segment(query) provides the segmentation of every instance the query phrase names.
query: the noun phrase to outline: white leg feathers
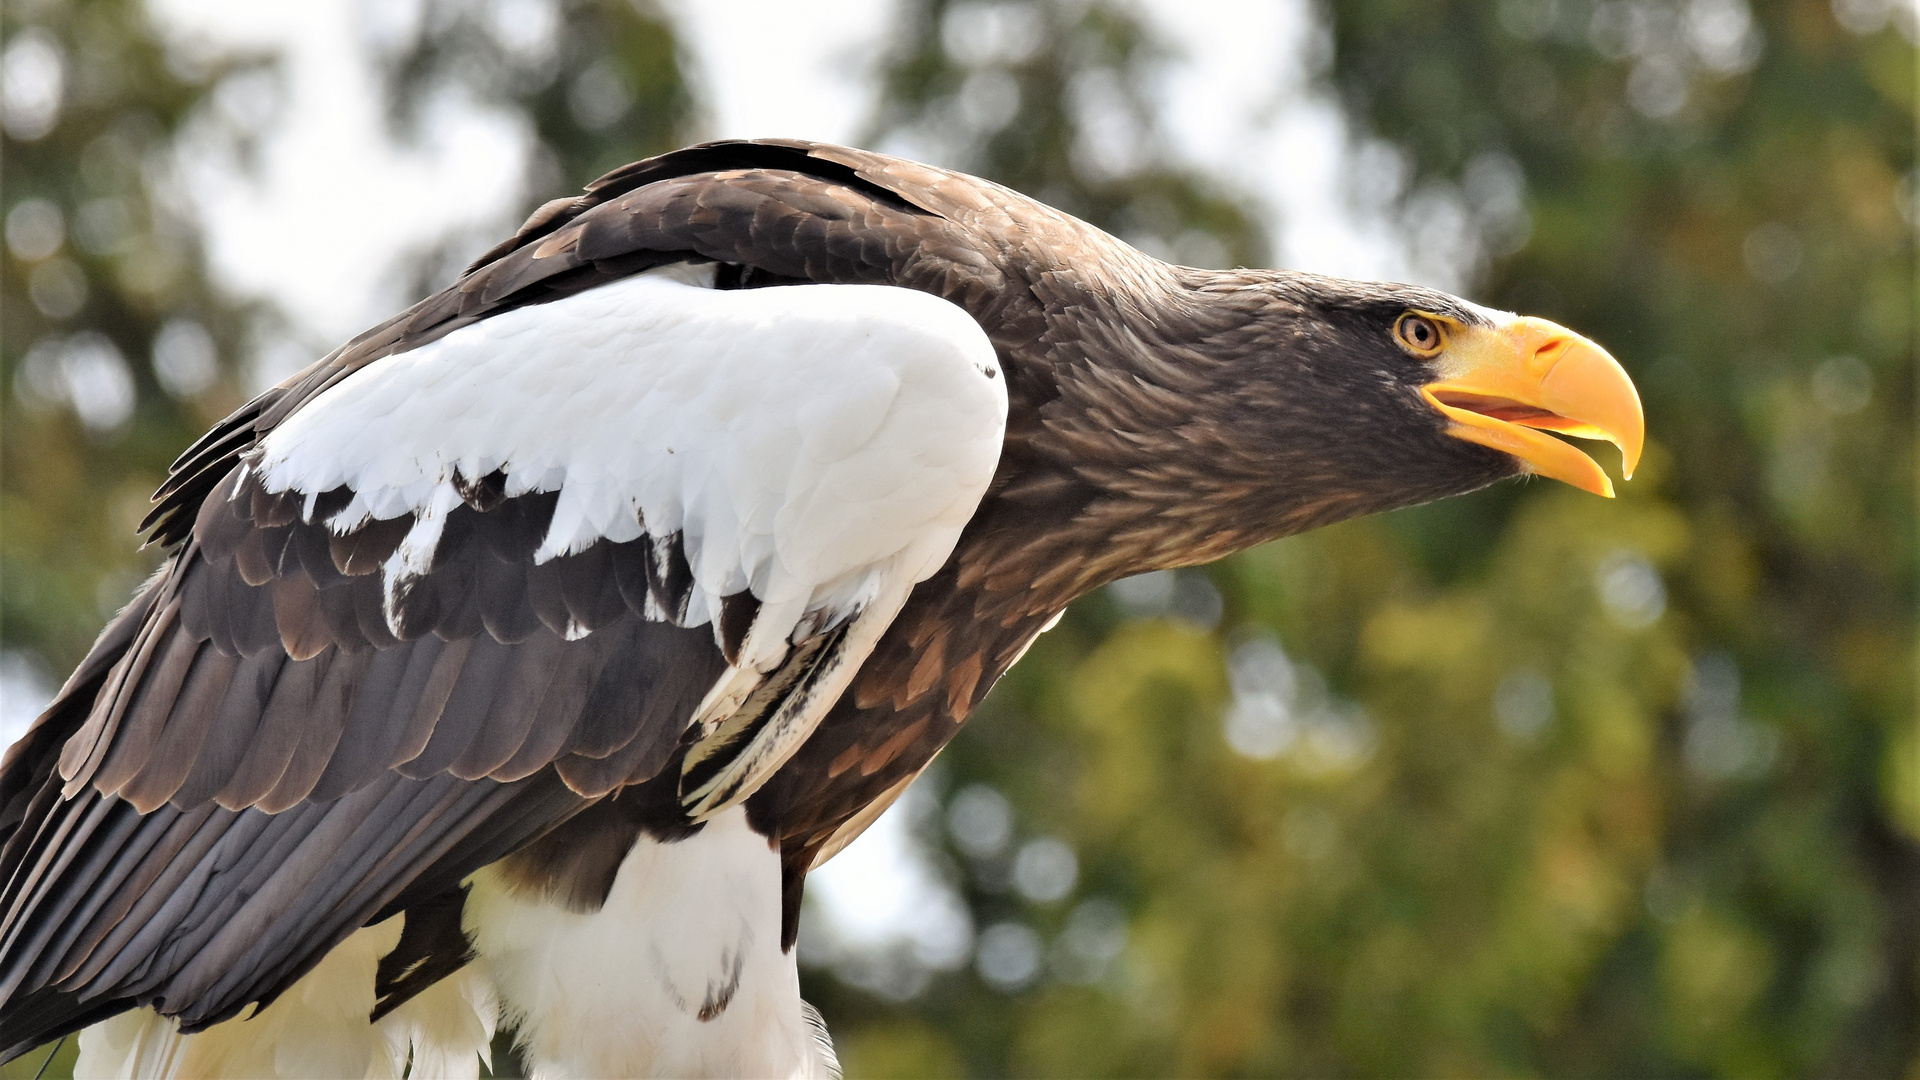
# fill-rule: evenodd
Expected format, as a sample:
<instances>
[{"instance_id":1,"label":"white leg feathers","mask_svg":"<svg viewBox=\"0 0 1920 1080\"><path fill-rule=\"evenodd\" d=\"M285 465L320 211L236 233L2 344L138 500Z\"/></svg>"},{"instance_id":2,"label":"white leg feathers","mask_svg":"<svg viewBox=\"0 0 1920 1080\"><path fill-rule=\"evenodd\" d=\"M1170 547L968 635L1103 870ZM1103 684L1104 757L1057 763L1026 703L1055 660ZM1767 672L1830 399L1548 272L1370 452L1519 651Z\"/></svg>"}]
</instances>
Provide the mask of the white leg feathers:
<instances>
[{"instance_id":1,"label":"white leg feathers","mask_svg":"<svg viewBox=\"0 0 1920 1080\"><path fill-rule=\"evenodd\" d=\"M744 807L719 812L693 837L669 845L642 838L623 862L605 907L587 916L512 893L487 871L477 877L467 907L467 925L494 979L534 1075L541 1080L599 1077L822 1077L838 1073L804 1014L794 957L779 948L781 895L778 853L747 825Z\"/></svg>"},{"instance_id":2,"label":"white leg feathers","mask_svg":"<svg viewBox=\"0 0 1920 1080\"><path fill-rule=\"evenodd\" d=\"M491 870L475 877L464 917L480 958L371 1025L376 963L399 941L399 918L357 932L264 1011L187 1036L149 1009L129 1011L81 1032L78 1080L217 1080L221 1078L476 1080L501 1014L517 1026L520 1045L535 1080L626 1077L839 1077L838 1063L818 1013L801 1001L794 955L780 950L781 883L778 853L747 825L744 807L719 812L695 836L669 845L642 838L624 860L605 907L588 916L509 891Z\"/></svg>"}]
</instances>

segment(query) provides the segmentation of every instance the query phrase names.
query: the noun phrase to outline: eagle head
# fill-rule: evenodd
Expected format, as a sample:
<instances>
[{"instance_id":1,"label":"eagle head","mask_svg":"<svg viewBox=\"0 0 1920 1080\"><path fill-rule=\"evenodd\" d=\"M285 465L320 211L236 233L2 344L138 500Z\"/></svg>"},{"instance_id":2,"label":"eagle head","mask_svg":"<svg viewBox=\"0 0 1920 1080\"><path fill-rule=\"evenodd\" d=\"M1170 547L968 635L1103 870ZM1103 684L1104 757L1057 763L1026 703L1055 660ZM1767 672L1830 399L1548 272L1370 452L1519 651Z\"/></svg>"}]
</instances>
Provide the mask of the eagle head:
<instances>
[{"instance_id":1,"label":"eagle head","mask_svg":"<svg viewBox=\"0 0 1920 1080\"><path fill-rule=\"evenodd\" d=\"M1434 289L1280 271L1167 268L1148 301L1122 297L1103 325L1126 329L1092 340L1085 362L1058 364L1059 398L1038 411L1050 440L1071 456L1073 472L1095 491L1075 515L1126 552L1110 561L1119 572L1208 561L1245 546L1362 515L1441 499L1519 475L1539 475L1611 498L1613 482L1593 459L1559 436L1610 441L1622 451L1622 474L1630 477L1643 449L1644 423L1639 396L1622 366L1601 346L1548 320L1489 309Z\"/></svg>"}]
</instances>

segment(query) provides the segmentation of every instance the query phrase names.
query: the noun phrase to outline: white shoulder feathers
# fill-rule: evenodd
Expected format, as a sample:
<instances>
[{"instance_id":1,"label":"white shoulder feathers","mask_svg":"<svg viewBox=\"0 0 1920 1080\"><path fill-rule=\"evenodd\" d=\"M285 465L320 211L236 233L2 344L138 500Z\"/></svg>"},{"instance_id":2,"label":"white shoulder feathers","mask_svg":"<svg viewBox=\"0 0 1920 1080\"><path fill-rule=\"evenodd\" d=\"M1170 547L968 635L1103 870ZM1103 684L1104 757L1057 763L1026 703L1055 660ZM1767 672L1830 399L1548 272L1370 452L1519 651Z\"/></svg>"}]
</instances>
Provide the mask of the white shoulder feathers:
<instances>
[{"instance_id":1,"label":"white shoulder feathers","mask_svg":"<svg viewBox=\"0 0 1920 1080\"><path fill-rule=\"evenodd\" d=\"M721 598L749 589L762 606L760 623L794 630L846 618L886 589L882 575L923 581L945 561L986 489L1001 449L1008 400L993 348L981 328L961 308L927 294L896 287L828 284L722 291L689 285L692 267L636 275L556 302L503 312L410 352L378 360L329 389L269 434L252 463L269 491L318 495L346 485L353 500L329 520L335 533L413 512L418 522L387 568L389 592L427 569L446 514L462 502L456 483L504 472L507 495L561 492L536 562L582 550L602 537L615 542L679 533L696 585L683 623L696 626L718 616ZM757 633L743 668L777 663L789 636Z\"/></svg>"}]
</instances>

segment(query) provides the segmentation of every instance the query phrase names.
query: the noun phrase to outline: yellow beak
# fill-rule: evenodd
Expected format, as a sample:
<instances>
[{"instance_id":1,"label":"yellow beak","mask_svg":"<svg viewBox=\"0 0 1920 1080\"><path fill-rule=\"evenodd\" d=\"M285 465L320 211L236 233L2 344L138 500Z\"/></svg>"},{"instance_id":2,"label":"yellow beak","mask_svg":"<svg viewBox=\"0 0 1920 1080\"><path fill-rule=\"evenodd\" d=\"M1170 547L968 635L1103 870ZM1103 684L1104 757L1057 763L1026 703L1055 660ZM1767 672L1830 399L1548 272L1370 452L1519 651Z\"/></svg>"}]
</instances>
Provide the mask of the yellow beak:
<instances>
[{"instance_id":1,"label":"yellow beak","mask_svg":"<svg viewBox=\"0 0 1920 1080\"><path fill-rule=\"evenodd\" d=\"M1644 442L1644 414L1635 388L1621 365L1597 344L1548 320L1521 316L1498 328L1454 325L1436 364L1443 377L1421 388L1423 396L1450 420L1449 435L1508 453L1524 462L1530 471L1606 497L1614 496L1610 479L1588 455L1543 431L1612 442L1622 453L1624 478L1630 478L1639 460Z\"/></svg>"}]
</instances>

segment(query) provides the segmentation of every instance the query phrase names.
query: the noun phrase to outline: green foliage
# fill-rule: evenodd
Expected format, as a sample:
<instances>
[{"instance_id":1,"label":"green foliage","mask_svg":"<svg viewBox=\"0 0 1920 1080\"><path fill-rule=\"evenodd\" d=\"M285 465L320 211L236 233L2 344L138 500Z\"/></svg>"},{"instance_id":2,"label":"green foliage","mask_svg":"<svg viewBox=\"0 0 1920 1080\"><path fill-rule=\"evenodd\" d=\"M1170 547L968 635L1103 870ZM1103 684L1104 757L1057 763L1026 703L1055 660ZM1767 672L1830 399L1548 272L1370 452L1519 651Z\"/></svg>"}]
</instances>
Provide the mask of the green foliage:
<instances>
[{"instance_id":1,"label":"green foliage","mask_svg":"<svg viewBox=\"0 0 1920 1080\"><path fill-rule=\"evenodd\" d=\"M677 40L665 20L651 5L620 0L559 0L517 7L433 0L422 5L417 31L385 50L390 115L399 131L417 134L424 113L440 95L457 88L478 102L511 108L529 120L538 145L531 195L544 199L572 193L594 178L630 161L678 147L685 140L693 102L680 70Z\"/></svg>"},{"instance_id":2,"label":"green foliage","mask_svg":"<svg viewBox=\"0 0 1920 1080\"><path fill-rule=\"evenodd\" d=\"M1849 33L1824 3L1760 4L1743 36L1734 5L1703 3L1626 9L1510 0L1502 5L1354 4L1335 9L1336 81L1357 113L1408 148L1420 176L1462 176L1471 199L1476 162L1515 161L1530 184L1533 239L1488 273L1484 296L1500 306L1539 308L1614 346L1642 383L1651 433L1667 453L1652 493L1688 526L1663 625L1694 660L1692 704L1655 714L1653 733L1668 744L1650 794L1659 861L1644 885L1650 910L1611 941L1601 982L1611 1012L1640 997L1643 1018L1587 1022L1536 1042L1543 1068L1625 1071L1648 1063L1729 1075L1895 1075L1915 1065L1920 944L1920 820L1915 819L1913 696L1913 47L1890 28L1865 36ZM1705 698L1719 672L1737 672L1739 722L1716 718ZM1757 760L1727 761L1743 737Z\"/></svg>"},{"instance_id":3,"label":"green foliage","mask_svg":"<svg viewBox=\"0 0 1920 1080\"><path fill-rule=\"evenodd\" d=\"M402 138L420 138L433 109L451 99L509 111L525 121L533 142L513 226L542 201L577 194L589 181L628 162L674 149L688 141L694 102L681 70L679 45L671 27L653 5L639 0L540 0L526 4L488 4L459 0L424 0L413 23L385 40L370 35L383 69L390 130ZM413 270L412 292L425 296L445 286L471 258L500 240L498 222L448 237L431 250L410 253Z\"/></svg>"},{"instance_id":4,"label":"green foliage","mask_svg":"<svg viewBox=\"0 0 1920 1080\"><path fill-rule=\"evenodd\" d=\"M72 1077L79 1050L77 1038L69 1038L37 1049L0 1067L0 1080L67 1080Z\"/></svg>"},{"instance_id":5,"label":"green foliage","mask_svg":"<svg viewBox=\"0 0 1920 1080\"><path fill-rule=\"evenodd\" d=\"M1216 183L1167 161L1154 123L1150 87L1165 53L1142 24L1118 4L983 4L934 2L901 4L892 55L885 67L872 145L984 175L1066 210L1157 254L1199 265L1258 265L1264 245L1247 212Z\"/></svg>"},{"instance_id":6,"label":"green foliage","mask_svg":"<svg viewBox=\"0 0 1920 1080\"><path fill-rule=\"evenodd\" d=\"M7 4L4 19L7 54L41 76L53 70L54 107L9 114L0 169L9 241L0 288L0 414L0 647L34 656L49 676L76 663L106 616L119 608L154 560L138 551L133 529L169 461L206 426L240 402L232 377L244 327L243 312L209 288L195 231L177 212L169 152L193 124L202 138L245 136L225 112L204 107L217 86L256 101L272 94L272 69L242 58L213 63L165 54L139 3L128 0Z\"/></svg>"}]
</instances>

